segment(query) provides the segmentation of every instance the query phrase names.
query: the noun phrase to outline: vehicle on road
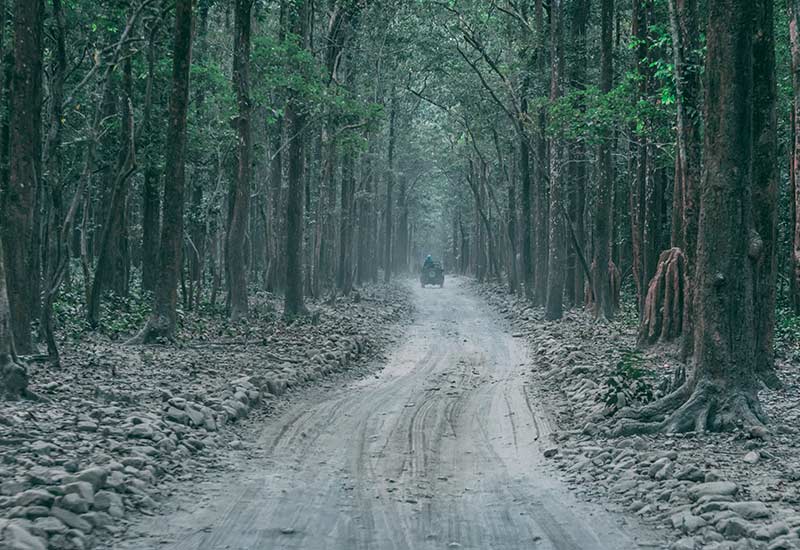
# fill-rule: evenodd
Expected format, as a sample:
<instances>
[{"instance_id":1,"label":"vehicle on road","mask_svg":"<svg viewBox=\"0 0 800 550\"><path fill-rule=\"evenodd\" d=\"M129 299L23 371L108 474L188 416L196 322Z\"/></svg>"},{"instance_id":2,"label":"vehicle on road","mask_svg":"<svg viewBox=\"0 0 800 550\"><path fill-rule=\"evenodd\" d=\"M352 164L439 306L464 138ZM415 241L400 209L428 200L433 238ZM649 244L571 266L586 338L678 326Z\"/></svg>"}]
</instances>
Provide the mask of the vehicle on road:
<instances>
[{"instance_id":1,"label":"vehicle on road","mask_svg":"<svg viewBox=\"0 0 800 550\"><path fill-rule=\"evenodd\" d=\"M438 285L441 289L444 285L444 272L442 264L438 262L432 262L432 263L423 267L420 276L421 287L424 288L428 285Z\"/></svg>"}]
</instances>

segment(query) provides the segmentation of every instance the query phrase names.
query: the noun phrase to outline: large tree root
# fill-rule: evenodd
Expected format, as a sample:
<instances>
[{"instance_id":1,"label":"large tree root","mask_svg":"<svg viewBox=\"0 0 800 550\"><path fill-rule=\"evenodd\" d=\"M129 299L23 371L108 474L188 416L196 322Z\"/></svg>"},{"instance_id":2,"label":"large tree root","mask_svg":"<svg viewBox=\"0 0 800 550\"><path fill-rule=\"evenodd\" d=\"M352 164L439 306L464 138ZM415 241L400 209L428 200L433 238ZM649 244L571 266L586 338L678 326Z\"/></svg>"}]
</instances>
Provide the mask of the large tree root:
<instances>
[{"instance_id":1,"label":"large tree root","mask_svg":"<svg viewBox=\"0 0 800 550\"><path fill-rule=\"evenodd\" d=\"M125 345L135 345L161 343L167 341L174 341L175 337L174 333L171 329L172 325L166 317L160 316L155 314L150 317L142 330L138 334L127 341Z\"/></svg>"},{"instance_id":2,"label":"large tree root","mask_svg":"<svg viewBox=\"0 0 800 550\"><path fill-rule=\"evenodd\" d=\"M661 253L656 272L649 285L645 301L644 310L638 338L639 345L652 344L659 340L669 341L683 334L684 306L689 285L687 277L687 260L681 248L672 248Z\"/></svg>"},{"instance_id":3,"label":"large tree root","mask_svg":"<svg viewBox=\"0 0 800 550\"><path fill-rule=\"evenodd\" d=\"M27 369L25 365L12 355L6 354L0 354L0 397L11 399L17 399L24 398L33 399L37 397L28 388L28 378Z\"/></svg>"},{"instance_id":4,"label":"large tree root","mask_svg":"<svg viewBox=\"0 0 800 550\"><path fill-rule=\"evenodd\" d=\"M709 381L700 381L692 388L692 384L688 382L671 394L638 410L627 409L620 412L621 418L613 430L613 436L624 436L661 432L668 433L676 433L693 431L700 432L708 431L717 432L761 426L765 423L766 417L757 398L756 389L726 389Z\"/></svg>"}]
</instances>

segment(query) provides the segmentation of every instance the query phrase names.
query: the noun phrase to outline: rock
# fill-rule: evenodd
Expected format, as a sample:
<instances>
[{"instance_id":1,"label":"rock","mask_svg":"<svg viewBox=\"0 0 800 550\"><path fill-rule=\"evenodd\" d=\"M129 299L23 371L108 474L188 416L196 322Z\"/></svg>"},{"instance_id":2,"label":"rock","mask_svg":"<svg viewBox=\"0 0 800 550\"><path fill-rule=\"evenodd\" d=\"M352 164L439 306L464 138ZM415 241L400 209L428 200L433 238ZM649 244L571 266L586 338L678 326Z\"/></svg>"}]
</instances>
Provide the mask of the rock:
<instances>
[{"instance_id":1,"label":"rock","mask_svg":"<svg viewBox=\"0 0 800 550\"><path fill-rule=\"evenodd\" d=\"M78 432L91 433L96 432L99 426L96 422L90 421L81 421L77 423L76 428Z\"/></svg>"},{"instance_id":2,"label":"rock","mask_svg":"<svg viewBox=\"0 0 800 550\"><path fill-rule=\"evenodd\" d=\"M700 547L701 542L700 542L694 537L686 537L677 541L670 546L670 550L694 550Z\"/></svg>"},{"instance_id":3,"label":"rock","mask_svg":"<svg viewBox=\"0 0 800 550\"><path fill-rule=\"evenodd\" d=\"M38 518L34 521L34 530L40 531L49 535L66 533L68 530L67 526L57 518L49 515L48 517Z\"/></svg>"},{"instance_id":4,"label":"rock","mask_svg":"<svg viewBox=\"0 0 800 550\"><path fill-rule=\"evenodd\" d=\"M60 507L53 507L51 510L52 517L56 518L69 527L73 529L77 529L83 532L87 533L91 531L93 527L90 523L76 514Z\"/></svg>"},{"instance_id":5,"label":"rock","mask_svg":"<svg viewBox=\"0 0 800 550\"><path fill-rule=\"evenodd\" d=\"M683 511L672 515L670 519L673 528L678 529L687 534L691 534L707 525L707 523L703 518L694 515L688 511Z\"/></svg>"},{"instance_id":6,"label":"rock","mask_svg":"<svg viewBox=\"0 0 800 550\"><path fill-rule=\"evenodd\" d=\"M94 489L90 482L83 481L79 481L77 482L69 483L64 488L64 492L67 494L76 494L91 505L94 503Z\"/></svg>"},{"instance_id":7,"label":"rock","mask_svg":"<svg viewBox=\"0 0 800 550\"><path fill-rule=\"evenodd\" d=\"M95 501L94 508L99 511L107 511L113 507L123 508L123 503L122 499L118 494L111 491L102 490L95 495Z\"/></svg>"},{"instance_id":8,"label":"rock","mask_svg":"<svg viewBox=\"0 0 800 550\"><path fill-rule=\"evenodd\" d=\"M728 509L732 511L747 520L766 518L770 517L770 511L763 502L757 501L744 501L742 502L735 502L728 504Z\"/></svg>"},{"instance_id":9,"label":"rock","mask_svg":"<svg viewBox=\"0 0 800 550\"><path fill-rule=\"evenodd\" d=\"M664 457L657 460L649 467L648 472L648 476L655 479L656 474L671 462L670 458Z\"/></svg>"},{"instance_id":10,"label":"rock","mask_svg":"<svg viewBox=\"0 0 800 550\"><path fill-rule=\"evenodd\" d=\"M48 506L52 504L55 498L50 492L40 489L30 489L16 496L15 503L18 506L24 506L39 505Z\"/></svg>"},{"instance_id":11,"label":"rock","mask_svg":"<svg viewBox=\"0 0 800 550\"><path fill-rule=\"evenodd\" d=\"M695 485L689 488L688 494L691 499L695 501L704 496L710 495L733 496L739 491L739 486L733 482L719 481L713 481Z\"/></svg>"},{"instance_id":12,"label":"rock","mask_svg":"<svg viewBox=\"0 0 800 550\"><path fill-rule=\"evenodd\" d=\"M89 503L79 495L74 493L71 493L66 495L60 500L59 505L63 508L73 513L80 514L88 512L90 507Z\"/></svg>"},{"instance_id":13,"label":"rock","mask_svg":"<svg viewBox=\"0 0 800 550\"><path fill-rule=\"evenodd\" d=\"M111 516L104 512L91 512L84 514L80 517L90 523L96 529L102 529L113 523L113 520Z\"/></svg>"},{"instance_id":14,"label":"rock","mask_svg":"<svg viewBox=\"0 0 800 550\"><path fill-rule=\"evenodd\" d=\"M95 491L97 491L103 488L105 484L109 474L105 468L99 467L91 467L79 473L77 477L79 481L84 481L90 483Z\"/></svg>"},{"instance_id":15,"label":"rock","mask_svg":"<svg viewBox=\"0 0 800 550\"><path fill-rule=\"evenodd\" d=\"M788 537L781 537L771 542L767 547L767 550L797 550L800 546L798 546L796 542Z\"/></svg>"},{"instance_id":16,"label":"rock","mask_svg":"<svg viewBox=\"0 0 800 550\"><path fill-rule=\"evenodd\" d=\"M758 462L760 458L760 456L758 452L754 450L749 452L745 455L743 459L746 463L750 464L754 464Z\"/></svg>"},{"instance_id":17,"label":"rock","mask_svg":"<svg viewBox=\"0 0 800 550\"><path fill-rule=\"evenodd\" d=\"M188 424L189 420L189 417L184 411L174 407L169 407L166 412L165 417L169 420L181 424Z\"/></svg>"},{"instance_id":18,"label":"rock","mask_svg":"<svg viewBox=\"0 0 800 550\"><path fill-rule=\"evenodd\" d=\"M701 482L705 480L705 474L698 466L690 465L685 467L680 470L675 474L675 478L678 480L698 482Z\"/></svg>"},{"instance_id":19,"label":"rock","mask_svg":"<svg viewBox=\"0 0 800 550\"><path fill-rule=\"evenodd\" d=\"M552 447L544 450L543 454L545 458L551 458L557 455L558 453L558 449L554 447Z\"/></svg>"},{"instance_id":20,"label":"rock","mask_svg":"<svg viewBox=\"0 0 800 550\"><path fill-rule=\"evenodd\" d=\"M47 550L47 546L42 539L30 533L30 531L17 522L0 519L0 547L9 550Z\"/></svg>"},{"instance_id":21,"label":"rock","mask_svg":"<svg viewBox=\"0 0 800 550\"><path fill-rule=\"evenodd\" d=\"M728 539L737 540L744 537L748 537L753 531L752 524L742 518L732 517L733 518L724 519L717 523L717 530Z\"/></svg>"},{"instance_id":22,"label":"rock","mask_svg":"<svg viewBox=\"0 0 800 550\"><path fill-rule=\"evenodd\" d=\"M202 412L194 408L187 404L185 412L189 419L191 425L198 427L204 424L204 416Z\"/></svg>"},{"instance_id":23,"label":"rock","mask_svg":"<svg viewBox=\"0 0 800 550\"><path fill-rule=\"evenodd\" d=\"M151 439L155 436L155 432L151 425L147 423L142 423L134 426L129 430L127 434L129 438L138 438Z\"/></svg>"},{"instance_id":24,"label":"rock","mask_svg":"<svg viewBox=\"0 0 800 550\"><path fill-rule=\"evenodd\" d=\"M0 494L8 496L12 496L24 491L30 487L30 483L13 480L8 480L0 483Z\"/></svg>"},{"instance_id":25,"label":"rock","mask_svg":"<svg viewBox=\"0 0 800 550\"><path fill-rule=\"evenodd\" d=\"M789 534L789 528L787 524L781 521L777 521L757 529L755 533L755 539L769 541L785 535Z\"/></svg>"},{"instance_id":26,"label":"rock","mask_svg":"<svg viewBox=\"0 0 800 550\"><path fill-rule=\"evenodd\" d=\"M591 436L596 435L599 431L599 427L595 424L591 422L588 422L584 427L582 432L584 435L588 435Z\"/></svg>"}]
</instances>

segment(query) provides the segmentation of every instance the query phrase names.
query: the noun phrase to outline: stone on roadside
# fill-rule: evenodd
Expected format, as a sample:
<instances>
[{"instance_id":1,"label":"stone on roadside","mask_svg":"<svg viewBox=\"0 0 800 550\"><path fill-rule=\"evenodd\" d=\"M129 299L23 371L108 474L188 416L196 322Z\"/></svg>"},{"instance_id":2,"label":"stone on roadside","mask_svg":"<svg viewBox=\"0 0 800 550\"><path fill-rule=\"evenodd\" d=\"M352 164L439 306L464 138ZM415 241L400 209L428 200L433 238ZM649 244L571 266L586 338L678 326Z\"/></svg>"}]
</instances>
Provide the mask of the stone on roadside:
<instances>
[{"instance_id":1,"label":"stone on roadside","mask_svg":"<svg viewBox=\"0 0 800 550\"><path fill-rule=\"evenodd\" d=\"M704 496L711 495L731 496L737 494L739 490L739 486L733 482L721 481L714 481L712 482L707 482L695 485L689 488L688 493L691 500L697 500Z\"/></svg>"},{"instance_id":2,"label":"stone on roadside","mask_svg":"<svg viewBox=\"0 0 800 550\"><path fill-rule=\"evenodd\" d=\"M79 481L85 481L91 484L95 491L97 491L103 488L105 484L109 474L106 469L98 466L94 466L82 471L77 476Z\"/></svg>"},{"instance_id":3,"label":"stone on roadside","mask_svg":"<svg viewBox=\"0 0 800 550\"><path fill-rule=\"evenodd\" d=\"M555 457L558 453L558 448L554 447L546 448L543 452L543 456L546 458L550 458Z\"/></svg>"},{"instance_id":4,"label":"stone on roadside","mask_svg":"<svg viewBox=\"0 0 800 550\"><path fill-rule=\"evenodd\" d=\"M91 531L93 527L89 522L72 512L63 508L57 507L53 507L51 510L51 515L56 518L69 527L87 533Z\"/></svg>"},{"instance_id":5,"label":"stone on roadside","mask_svg":"<svg viewBox=\"0 0 800 550\"><path fill-rule=\"evenodd\" d=\"M90 505L94 503L94 489L90 482L82 481L70 483L64 487L64 492L67 494L76 494L89 503Z\"/></svg>"},{"instance_id":6,"label":"stone on roadside","mask_svg":"<svg viewBox=\"0 0 800 550\"><path fill-rule=\"evenodd\" d=\"M675 479L685 481L702 482L705 480L705 473L701 469L694 465L690 465L685 467L684 467L675 474Z\"/></svg>"},{"instance_id":7,"label":"stone on roadside","mask_svg":"<svg viewBox=\"0 0 800 550\"><path fill-rule=\"evenodd\" d=\"M670 519L673 528L681 530L684 534L691 534L706 526L707 522L703 518L694 515L688 511L683 511L672 515Z\"/></svg>"},{"instance_id":8,"label":"stone on roadside","mask_svg":"<svg viewBox=\"0 0 800 550\"><path fill-rule=\"evenodd\" d=\"M15 501L15 505L20 506L24 506L39 505L48 506L52 504L55 498L50 492L40 489L30 489L16 496Z\"/></svg>"},{"instance_id":9,"label":"stone on roadside","mask_svg":"<svg viewBox=\"0 0 800 550\"><path fill-rule=\"evenodd\" d=\"M79 495L74 493L70 493L61 498L59 505L63 508L77 514L85 513L89 511L90 506L89 502L84 499Z\"/></svg>"},{"instance_id":10,"label":"stone on roadside","mask_svg":"<svg viewBox=\"0 0 800 550\"><path fill-rule=\"evenodd\" d=\"M770 517L770 511L764 503L759 501L744 501L740 502L735 502L728 504L728 509L734 512L738 515L747 520L767 518Z\"/></svg>"},{"instance_id":11,"label":"stone on roadside","mask_svg":"<svg viewBox=\"0 0 800 550\"><path fill-rule=\"evenodd\" d=\"M670 550L694 550L697 548L699 548L702 543L698 541L695 537L685 537L675 542L670 546Z\"/></svg>"},{"instance_id":12,"label":"stone on roadside","mask_svg":"<svg viewBox=\"0 0 800 550\"><path fill-rule=\"evenodd\" d=\"M751 464L755 464L759 461L760 457L760 455L757 451L753 450L752 450L745 455L743 459L745 463Z\"/></svg>"},{"instance_id":13,"label":"stone on roadside","mask_svg":"<svg viewBox=\"0 0 800 550\"><path fill-rule=\"evenodd\" d=\"M716 527L719 532L728 539L737 540L742 538L751 536L754 530L751 523L739 517L731 517L720 521L717 523Z\"/></svg>"},{"instance_id":14,"label":"stone on roadside","mask_svg":"<svg viewBox=\"0 0 800 550\"><path fill-rule=\"evenodd\" d=\"M38 518L34 521L33 528L34 530L50 535L67 533L68 529L67 526L57 518L52 516L48 516L46 517Z\"/></svg>"},{"instance_id":15,"label":"stone on roadside","mask_svg":"<svg viewBox=\"0 0 800 550\"><path fill-rule=\"evenodd\" d=\"M47 546L41 538L32 534L28 529L16 521L0 519L0 547L10 550L46 550Z\"/></svg>"}]
</instances>

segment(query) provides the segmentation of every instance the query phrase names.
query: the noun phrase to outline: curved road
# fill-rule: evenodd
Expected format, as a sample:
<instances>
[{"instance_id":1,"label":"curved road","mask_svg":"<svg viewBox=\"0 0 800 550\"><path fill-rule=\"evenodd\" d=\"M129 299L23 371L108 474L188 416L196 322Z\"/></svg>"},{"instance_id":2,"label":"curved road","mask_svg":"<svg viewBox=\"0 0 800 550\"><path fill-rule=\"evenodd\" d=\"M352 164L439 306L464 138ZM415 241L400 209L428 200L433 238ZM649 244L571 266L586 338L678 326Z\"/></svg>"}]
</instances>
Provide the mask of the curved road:
<instances>
[{"instance_id":1,"label":"curved road","mask_svg":"<svg viewBox=\"0 0 800 550\"><path fill-rule=\"evenodd\" d=\"M548 445L550 425L545 414L526 389L528 362L524 344L502 329L502 322L455 279L444 288L416 289L417 321L409 328L380 373L337 390L312 390L264 425L256 445L257 455L247 460L239 473L227 473L203 487L208 502L147 520L139 529L152 537L123 544L118 548L185 550L315 550L496 549L623 550L637 548L633 532L623 532L621 520L595 506L579 503L548 472L541 451Z\"/></svg>"}]
</instances>

